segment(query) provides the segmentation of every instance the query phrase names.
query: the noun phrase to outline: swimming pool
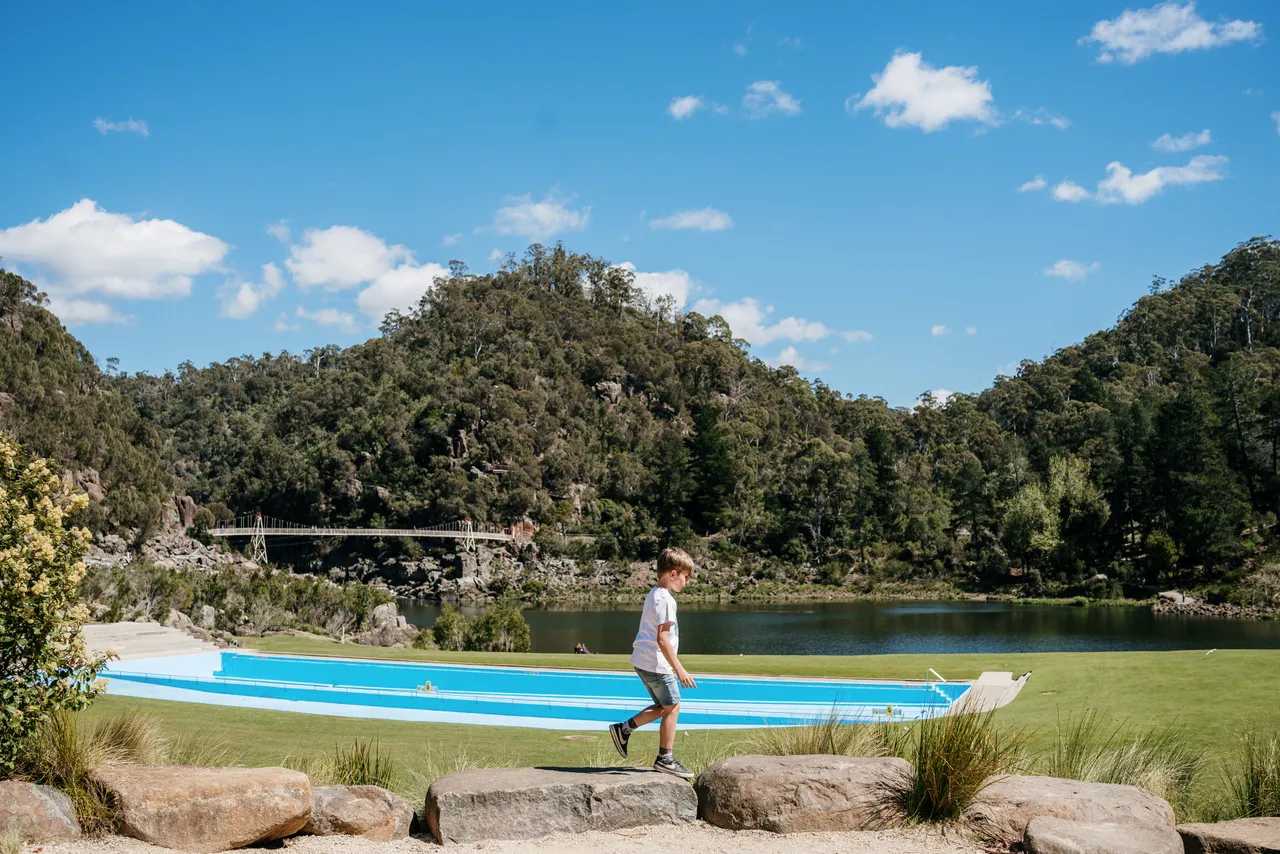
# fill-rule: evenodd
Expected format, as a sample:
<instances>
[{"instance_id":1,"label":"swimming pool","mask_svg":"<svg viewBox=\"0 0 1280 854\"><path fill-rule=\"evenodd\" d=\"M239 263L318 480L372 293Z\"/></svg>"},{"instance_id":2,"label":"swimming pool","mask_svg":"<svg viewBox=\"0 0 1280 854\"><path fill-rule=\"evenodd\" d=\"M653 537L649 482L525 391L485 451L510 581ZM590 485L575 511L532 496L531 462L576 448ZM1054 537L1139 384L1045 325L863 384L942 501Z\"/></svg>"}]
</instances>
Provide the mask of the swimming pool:
<instances>
[{"instance_id":1,"label":"swimming pool","mask_svg":"<svg viewBox=\"0 0 1280 854\"><path fill-rule=\"evenodd\" d=\"M117 662L105 673L111 694L357 717L579 729L599 729L648 705L650 700L635 673L376 661L223 651ZM796 725L827 718L834 710L846 721L912 720L943 713L968 692L970 683L868 681L758 677L700 676L696 689L684 689L680 717L684 728L721 728Z\"/></svg>"}]
</instances>

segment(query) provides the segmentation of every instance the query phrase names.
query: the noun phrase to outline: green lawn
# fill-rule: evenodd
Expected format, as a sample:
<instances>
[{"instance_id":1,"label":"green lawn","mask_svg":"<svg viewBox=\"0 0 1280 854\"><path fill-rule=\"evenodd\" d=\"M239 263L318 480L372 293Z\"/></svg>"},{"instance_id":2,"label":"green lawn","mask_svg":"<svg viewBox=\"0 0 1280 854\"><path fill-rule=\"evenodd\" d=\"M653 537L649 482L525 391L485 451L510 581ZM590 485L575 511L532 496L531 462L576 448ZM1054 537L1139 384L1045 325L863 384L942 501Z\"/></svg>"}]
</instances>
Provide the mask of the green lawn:
<instances>
[{"instance_id":1,"label":"green lawn","mask_svg":"<svg viewBox=\"0 0 1280 854\"><path fill-rule=\"evenodd\" d=\"M1205 747L1211 757L1223 757L1233 749L1234 736L1245 728L1280 730L1280 712L1276 681L1280 674L1280 650L1219 650L1208 656L1201 652L1064 653L985 655L795 656L684 656L683 661L693 673L708 673L920 679L931 666L949 679L971 678L988 669L1034 673L1018 699L999 713L1000 721L1031 734L1030 750L1043 750L1051 745L1056 718L1091 707L1143 727L1173 723L1185 726L1188 737ZM200 734L224 738L247 764L274 764L331 754L336 745L349 745L354 737L377 738L384 750L421 775L446 769L463 754L467 761L511 765L545 764L582 765L614 761L608 737L582 741L580 733L527 729L343 718L105 696L100 698L88 714L94 717L134 709L154 715L167 735ZM269 651L387 659L629 670L626 655L454 653L363 647L295 637L279 636L246 641L251 646ZM696 731L682 735L676 750L691 764L703 764L750 738L749 733ZM644 762L656 748L656 732L641 732L633 743L632 756ZM417 796L426 786L420 775L400 787Z\"/></svg>"}]
</instances>

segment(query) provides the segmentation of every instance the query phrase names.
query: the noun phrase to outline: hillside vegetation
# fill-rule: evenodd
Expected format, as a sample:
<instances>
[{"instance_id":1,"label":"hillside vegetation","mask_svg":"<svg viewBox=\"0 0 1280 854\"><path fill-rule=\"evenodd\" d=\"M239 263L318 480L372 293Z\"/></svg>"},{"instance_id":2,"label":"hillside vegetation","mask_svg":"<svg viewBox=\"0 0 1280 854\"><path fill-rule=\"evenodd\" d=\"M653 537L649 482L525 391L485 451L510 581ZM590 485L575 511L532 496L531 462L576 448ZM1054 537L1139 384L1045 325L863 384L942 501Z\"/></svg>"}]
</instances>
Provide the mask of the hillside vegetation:
<instances>
[{"instance_id":1,"label":"hillside vegetation","mask_svg":"<svg viewBox=\"0 0 1280 854\"><path fill-rule=\"evenodd\" d=\"M1084 589L1099 571L1116 581L1227 591L1271 548L1280 493L1280 325L1280 243L1256 238L1175 284L1160 281L1111 328L997 381L988 391L905 410L867 396L854 397L752 358L724 321L648 302L627 273L595 258L537 246L493 274L473 275L457 264L410 315L389 315L380 336L357 346L242 359L155 376L108 377L27 291L17 307L0 302L0 389L16 397L4 423L39 452L101 471L108 494L101 524L136 524L139 508L177 487L217 516L254 511L316 525L425 525L464 517L502 523L528 517L540 525L543 544L585 557L646 559L671 542L767 573L769 562L809 567L815 580L838 584L850 571L994 588L1015 583L1021 591ZM418 548L412 543L354 544L384 556ZM56 402L57 391L93 407ZM21 333L3 323L17 311Z\"/></svg>"}]
</instances>

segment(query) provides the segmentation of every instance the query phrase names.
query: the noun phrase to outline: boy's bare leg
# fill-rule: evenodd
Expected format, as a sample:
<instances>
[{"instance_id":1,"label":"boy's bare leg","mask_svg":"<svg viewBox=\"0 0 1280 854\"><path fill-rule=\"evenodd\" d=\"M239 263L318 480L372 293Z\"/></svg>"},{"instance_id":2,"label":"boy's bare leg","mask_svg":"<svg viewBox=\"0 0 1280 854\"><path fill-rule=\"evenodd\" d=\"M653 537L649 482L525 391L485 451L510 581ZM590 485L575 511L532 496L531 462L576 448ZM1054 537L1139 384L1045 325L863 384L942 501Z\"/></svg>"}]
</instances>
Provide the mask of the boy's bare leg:
<instances>
[{"instance_id":1,"label":"boy's bare leg","mask_svg":"<svg viewBox=\"0 0 1280 854\"><path fill-rule=\"evenodd\" d=\"M679 703L666 707L660 707L661 711L659 713L662 718L659 735L659 747L666 750L673 750L679 712Z\"/></svg>"},{"instance_id":2,"label":"boy's bare leg","mask_svg":"<svg viewBox=\"0 0 1280 854\"><path fill-rule=\"evenodd\" d=\"M657 719L663 715L664 707L656 704L646 707L646 708L632 717L635 722L635 729Z\"/></svg>"}]
</instances>

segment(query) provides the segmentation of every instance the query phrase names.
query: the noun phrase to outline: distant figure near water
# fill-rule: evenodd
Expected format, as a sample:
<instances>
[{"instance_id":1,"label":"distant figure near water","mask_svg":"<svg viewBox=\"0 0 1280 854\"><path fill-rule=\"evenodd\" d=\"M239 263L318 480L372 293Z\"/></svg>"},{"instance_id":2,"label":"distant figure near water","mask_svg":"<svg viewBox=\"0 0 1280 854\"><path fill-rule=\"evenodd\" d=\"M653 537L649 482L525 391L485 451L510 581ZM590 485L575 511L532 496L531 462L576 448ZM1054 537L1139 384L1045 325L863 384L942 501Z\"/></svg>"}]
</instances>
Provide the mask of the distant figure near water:
<instances>
[{"instance_id":1,"label":"distant figure near water","mask_svg":"<svg viewBox=\"0 0 1280 854\"><path fill-rule=\"evenodd\" d=\"M590 654L589 649L582 642L578 642L574 648L574 654Z\"/></svg>"}]
</instances>

